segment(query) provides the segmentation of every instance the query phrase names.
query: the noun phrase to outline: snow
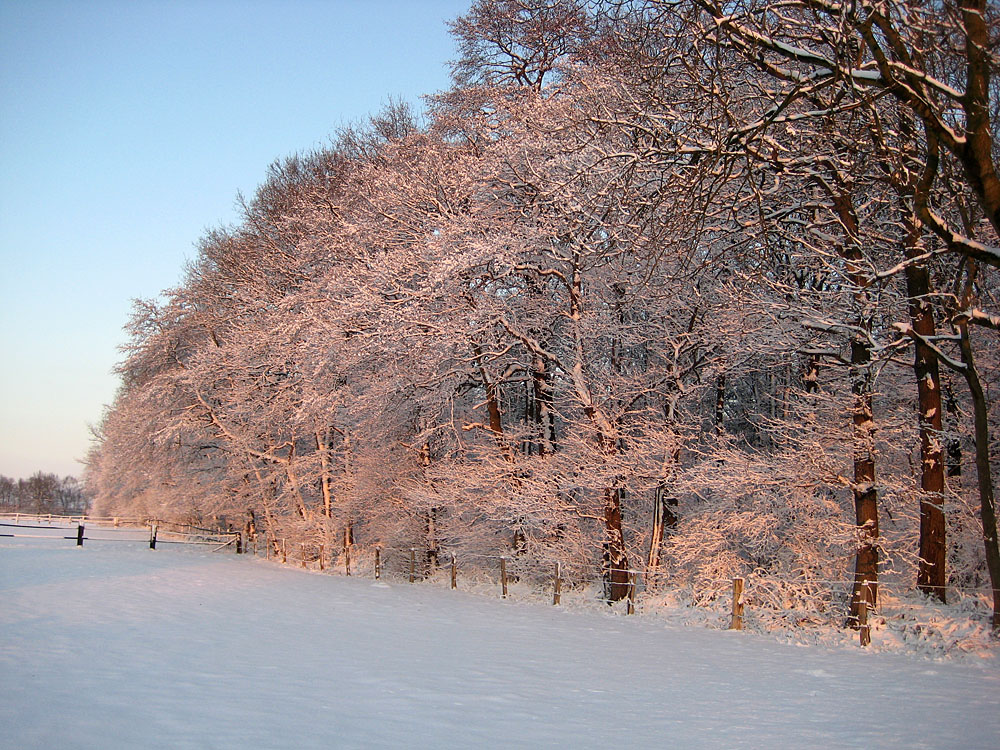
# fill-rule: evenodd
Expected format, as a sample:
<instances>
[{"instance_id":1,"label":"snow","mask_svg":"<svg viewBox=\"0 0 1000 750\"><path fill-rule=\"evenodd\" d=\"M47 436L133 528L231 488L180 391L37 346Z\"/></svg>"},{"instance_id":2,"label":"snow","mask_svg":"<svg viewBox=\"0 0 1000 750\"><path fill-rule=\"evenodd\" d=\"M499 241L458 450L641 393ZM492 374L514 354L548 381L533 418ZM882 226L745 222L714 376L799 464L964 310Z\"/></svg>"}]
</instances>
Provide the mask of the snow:
<instances>
[{"instance_id":1,"label":"snow","mask_svg":"<svg viewBox=\"0 0 1000 750\"><path fill-rule=\"evenodd\" d=\"M842 647L789 645L765 636L667 624L654 617L626 617L604 611L578 611L419 584L321 575L229 553L175 546L151 550L143 539L125 543L0 539L0 708L1 746L15 748L295 748L566 747L805 748L995 748L1000 734L1000 675L993 660L940 660Z\"/></svg>"}]
</instances>

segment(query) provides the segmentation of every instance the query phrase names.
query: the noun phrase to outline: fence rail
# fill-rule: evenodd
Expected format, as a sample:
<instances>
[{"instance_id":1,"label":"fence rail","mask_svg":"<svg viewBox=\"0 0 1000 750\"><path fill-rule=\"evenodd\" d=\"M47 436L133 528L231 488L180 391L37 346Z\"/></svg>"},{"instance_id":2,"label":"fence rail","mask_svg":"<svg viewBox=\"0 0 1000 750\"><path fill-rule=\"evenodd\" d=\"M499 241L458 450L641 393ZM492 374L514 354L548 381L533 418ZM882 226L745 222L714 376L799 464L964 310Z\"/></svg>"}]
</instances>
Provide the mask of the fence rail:
<instances>
[{"instance_id":1,"label":"fence rail","mask_svg":"<svg viewBox=\"0 0 1000 750\"><path fill-rule=\"evenodd\" d=\"M5 538L64 540L75 540L78 546L84 546L85 541L145 543L148 539L150 549L156 549L157 544L212 545L216 551L232 546L239 552L243 552L242 533L226 530L208 529L187 524L180 524L149 519L134 519L82 516L59 516L48 514L35 514L7 513L0 515L6 521L0 521L0 537ZM50 534L16 533L20 529L55 532ZM103 532L102 536L86 535L86 528ZM73 536L60 536L58 532L73 531ZM33 523L21 523L22 519L35 521Z\"/></svg>"}]
</instances>

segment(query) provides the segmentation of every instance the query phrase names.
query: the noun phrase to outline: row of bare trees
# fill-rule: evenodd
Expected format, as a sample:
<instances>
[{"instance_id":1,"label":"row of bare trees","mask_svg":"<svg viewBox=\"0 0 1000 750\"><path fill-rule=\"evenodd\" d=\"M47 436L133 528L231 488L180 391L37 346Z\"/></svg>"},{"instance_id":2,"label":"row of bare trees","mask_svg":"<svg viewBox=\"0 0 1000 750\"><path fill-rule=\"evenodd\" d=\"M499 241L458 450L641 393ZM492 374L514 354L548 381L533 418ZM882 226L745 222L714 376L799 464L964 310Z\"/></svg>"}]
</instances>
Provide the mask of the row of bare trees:
<instances>
[{"instance_id":1,"label":"row of bare trees","mask_svg":"<svg viewBox=\"0 0 1000 750\"><path fill-rule=\"evenodd\" d=\"M826 581L854 577L853 614L864 582L889 577L944 601L949 587L992 588L996 627L1000 574L992 478L996 457L1000 240L998 13L983 0L937 2L640 0L477 0L452 26L458 49L453 88L432 98L426 123L397 104L316 152L275 163L236 226L206 234L183 285L136 307L118 397L104 418L87 473L102 512L225 518L304 539L347 538L360 544L423 548L432 567L441 551L511 555L525 573L541 560L559 560L583 577L599 568L610 600L626 596L630 570L643 569L650 586L691 584L743 574L776 580L784 603L822 599Z\"/></svg>"},{"instance_id":2,"label":"row of bare trees","mask_svg":"<svg viewBox=\"0 0 1000 750\"><path fill-rule=\"evenodd\" d=\"M90 502L80 482L74 476L61 477L52 473L37 472L27 479L15 479L0 474L0 509L4 512L43 514L75 515L85 513Z\"/></svg>"}]
</instances>

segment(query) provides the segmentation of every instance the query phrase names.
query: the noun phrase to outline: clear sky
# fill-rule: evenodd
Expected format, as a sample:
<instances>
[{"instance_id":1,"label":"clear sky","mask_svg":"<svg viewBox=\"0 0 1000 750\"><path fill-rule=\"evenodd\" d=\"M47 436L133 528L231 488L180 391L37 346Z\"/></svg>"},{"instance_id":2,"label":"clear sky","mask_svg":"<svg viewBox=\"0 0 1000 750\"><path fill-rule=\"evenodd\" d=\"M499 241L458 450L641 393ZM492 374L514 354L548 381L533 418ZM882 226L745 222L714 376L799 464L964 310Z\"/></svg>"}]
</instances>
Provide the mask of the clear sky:
<instances>
[{"instance_id":1,"label":"clear sky","mask_svg":"<svg viewBox=\"0 0 1000 750\"><path fill-rule=\"evenodd\" d=\"M448 86L448 61L456 54L444 22L466 11L469 0L0 0L0 474L18 478L40 471L80 476L91 433L118 386L111 370L119 358L132 299L152 297L178 282L199 238L208 228L234 222L236 193L251 195L273 160L326 143L338 126L363 119L393 97L413 101Z\"/></svg>"}]
</instances>

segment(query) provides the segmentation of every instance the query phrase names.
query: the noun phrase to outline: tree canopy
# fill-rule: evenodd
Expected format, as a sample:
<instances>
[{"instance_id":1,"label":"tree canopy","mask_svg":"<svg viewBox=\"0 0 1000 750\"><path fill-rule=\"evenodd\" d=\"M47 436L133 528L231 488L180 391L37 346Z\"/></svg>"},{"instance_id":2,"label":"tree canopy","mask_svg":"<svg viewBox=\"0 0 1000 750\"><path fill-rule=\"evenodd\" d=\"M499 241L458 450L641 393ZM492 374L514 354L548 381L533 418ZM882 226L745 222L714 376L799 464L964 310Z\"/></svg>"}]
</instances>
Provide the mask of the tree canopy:
<instances>
[{"instance_id":1,"label":"tree canopy","mask_svg":"<svg viewBox=\"0 0 1000 750\"><path fill-rule=\"evenodd\" d=\"M428 568L445 552L507 555L523 577L557 560L581 580L600 576L610 600L623 599L637 570L648 587L689 586L709 598L734 574L770 580L777 605L798 601L829 605L828 581L853 580L852 617L865 590L886 577L944 600L949 588L1000 586L992 479L996 465L1000 240L998 9L982 0L828 2L824 0L478 0L452 26L458 51L452 89L432 98L425 122L400 103L339 134L328 147L273 164L236 225L207 233L182 285L135 307L117 395L89 459L87 479L100 513L221 518L327 546L344 537L369 548L424 549Z\"/></svg>"}]
</instances>

